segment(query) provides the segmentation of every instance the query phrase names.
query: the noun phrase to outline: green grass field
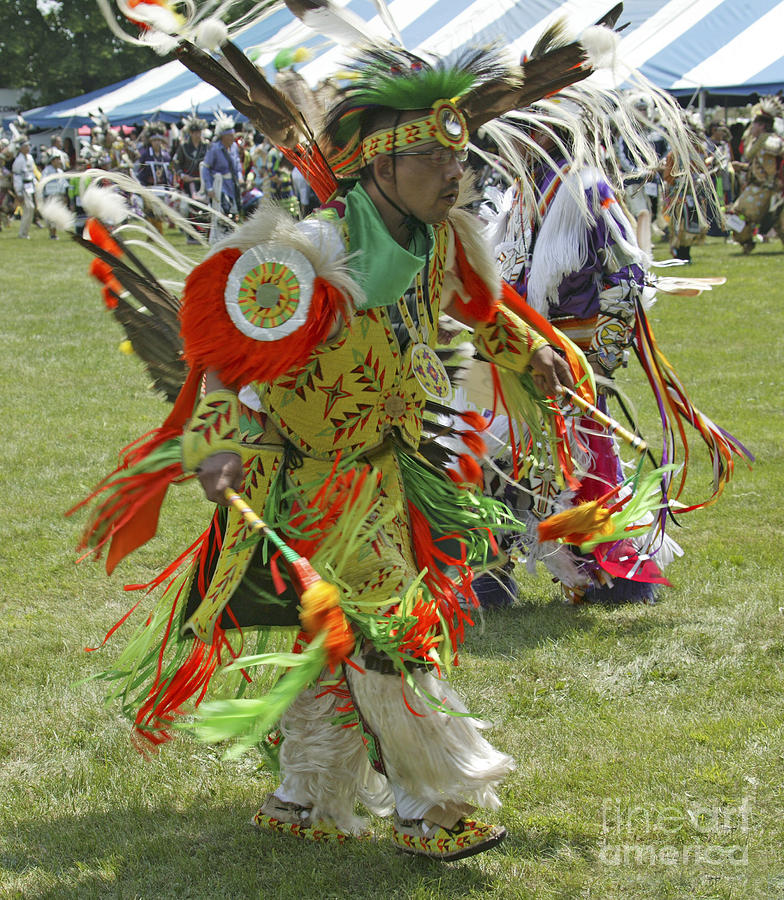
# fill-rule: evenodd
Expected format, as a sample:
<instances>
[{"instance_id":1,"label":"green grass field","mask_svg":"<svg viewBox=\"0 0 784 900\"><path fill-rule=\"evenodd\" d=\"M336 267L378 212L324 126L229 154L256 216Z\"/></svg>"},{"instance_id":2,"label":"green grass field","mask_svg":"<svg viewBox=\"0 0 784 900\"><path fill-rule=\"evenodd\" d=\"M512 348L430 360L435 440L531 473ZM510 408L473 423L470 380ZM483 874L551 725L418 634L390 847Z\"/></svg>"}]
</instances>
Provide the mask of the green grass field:
<instances>
[{"instance_id":1,"label":"green grass field","mask_svg":"<svg viewBox=\"0 0 784 900\"><path fill-rule=\"evenodd\" d=\"M178 489L163 514L159 536L107 578L100 563L73 563L82 521L62 517L113 465L118 449L162 420L165 404L150 394L138 361L116 351L122 336L86 273L89 258L71 242L34 230L31 242L16 239L16 228L0 233L2 289L2 487L0 626L0 897L240 898L771 898L784 897L784 700L782 696L784 491L781 321L784 308L784 255L779 244L761 245L750 258L718 240L694 249L693 275L724 274L730 283L698 298L661 297L650 317L660 344L702 409L748 444L758 457L753 472L742 466L717 506L689 515L677 535L686 553L667 571L673 584L655 607L566 607L547 578L521 575L522 597L512 609L489 615L469 637L454 681L472 709L494 722L491 740L517 758L517 770L504 786L501 820L510 834L499 850L447 866L395 854L384 822L375 822L379 840L332 849L256 833L248 824L258 801L275 784L257 756L224 763L220 752L183 737L146 761L130 746L128 722L102 703L102 685L80 680L100 670L122 642L122 631L102 652L85 653L137 598L121 586L148 580L200 533L210 511L193 484ZM655 434L649 395L634 364L619 378L639 407L648 434ZM692 494L708 489L709 470L696 443Z\"/></svg>"}]
</instances>

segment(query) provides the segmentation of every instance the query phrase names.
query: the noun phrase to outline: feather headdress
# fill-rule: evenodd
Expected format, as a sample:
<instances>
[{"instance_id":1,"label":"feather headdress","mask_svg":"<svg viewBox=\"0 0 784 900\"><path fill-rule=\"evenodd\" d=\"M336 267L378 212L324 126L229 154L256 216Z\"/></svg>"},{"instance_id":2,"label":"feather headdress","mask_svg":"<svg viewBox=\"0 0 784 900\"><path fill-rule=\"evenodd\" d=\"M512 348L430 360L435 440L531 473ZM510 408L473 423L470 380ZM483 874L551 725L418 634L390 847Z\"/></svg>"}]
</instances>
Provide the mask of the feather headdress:
<instances>
[{"instance_id":1,"label":"feather headdress","mask_svg":"<svg viewBox=\"0 0 784 900\"><path fill-rule=\"evenodd\" d=\"M489 91L512 95L522 89L521 67L511 63L495 50L475 48L444 58L422 56L398 47L367 46L360 50L346 68L348 77L346 84L339 89L334 103L325 120L324 130L325 142L330 148L330 161L339 177L350 178L356 177L363 163L360 145L366 134L369 117L373 111L387 109L404 111L429 109L446 100L458 110L467 133L479 126L476 111L484 108L481 98Z\"/></svg>"},{"instance_id":2,"label":"feather headdress","mask_svg":"<svg viewBox=\"0 0 784 900\"><path fill-rule=\"evenodd\" d=\"M207 127L207 123L203 118L199 117L195 108L193 108L191 114L184 118L182 124L182 131L186 136L192 131L199 130L204 131Z\"/></svg>"},{"instance_id":3,"label":"feather headdress","mask_svg":"<svg viewBox=\"0 0 784 900\"><path fill-rule=\"evenodd\" d=\"M350 78L327 119L325 129L333 140L343 143L357 127L357 117L370 108L390 108L404 110L427 109L442 97L460 101L471 92L490 85L502 85L508 89L519 88L522 83L520 66L512 65L497 52L485 49L472 49L450 57L428 58L397 47L366 47L360 51L346 68Z\"/></svg>"},{"instance_id":4,"label":"feather headdress","mask_svg":"<svg viewBox=\"0 0 784 900\"><path fill-rule=\"evenodd\" d=\"M217 110L214 117L213 128L214 136L218 138L227 132L234 131L235 127L235 122L233 118L226 113L220 110Z\"/></svg>"},{"instance_id":5,"label":"feather headdress","mask_svg":"<svg viewBox=\"0 0 784 900\"><path fill-rule=\"evenodd\" d=\"M752 110L752 118L764 117L772 121L778 118L784 118L784 104L778 96L772 95L762 97L754 106Z\"/></svg>"}]
</instances>

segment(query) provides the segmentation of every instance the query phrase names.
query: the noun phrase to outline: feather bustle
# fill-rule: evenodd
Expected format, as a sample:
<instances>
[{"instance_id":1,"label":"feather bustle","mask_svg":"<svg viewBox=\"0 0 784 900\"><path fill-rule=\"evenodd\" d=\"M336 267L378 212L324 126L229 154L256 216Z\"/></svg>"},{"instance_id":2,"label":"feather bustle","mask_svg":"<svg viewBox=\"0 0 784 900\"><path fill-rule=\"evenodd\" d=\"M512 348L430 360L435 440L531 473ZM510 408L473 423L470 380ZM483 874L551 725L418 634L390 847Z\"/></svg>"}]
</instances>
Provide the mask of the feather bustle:
<instances>
[{"instance_id":1,"label":"feather bustle","mask_svg":"<svg viewBox=\"0 0 784 900\"><path fill-rule=\"evenodd\" d=\"M229 316L224 301L224 291L229 274L242 252L236 249L224 249L214 254L197 267L187 279L182 311L182 330L186 360L191 367L202 370L214 367L225 384L237 387L255 381L272 381L306 360L312 351L329 336L336 319L345 305L345 298L328 281L318 277L314 280L311 304L306 323L292 334L275 341L260 341L240 333Z\"/></svg>"}]
</instances>

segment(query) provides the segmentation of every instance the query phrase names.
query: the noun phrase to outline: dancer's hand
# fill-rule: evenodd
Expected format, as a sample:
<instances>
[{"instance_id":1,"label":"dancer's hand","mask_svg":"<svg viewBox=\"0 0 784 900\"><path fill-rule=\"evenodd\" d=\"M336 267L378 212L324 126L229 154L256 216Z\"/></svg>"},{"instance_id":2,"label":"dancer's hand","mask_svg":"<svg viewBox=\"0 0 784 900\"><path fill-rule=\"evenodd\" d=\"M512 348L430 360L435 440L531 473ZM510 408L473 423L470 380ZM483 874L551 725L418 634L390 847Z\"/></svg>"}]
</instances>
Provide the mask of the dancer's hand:
<instances>
[{"instance_id":1,"label":"dancer's hand","mask_svg":"<svg viewBox=\"0 0 784 900\"><path fill-rule=\"evenodd\" d=\"M532 370L534 383L543 394L550 397L557 397L560 392L561 384L574 390L574 382L568 365L564 359L553 347L548 345L540 348L532 355L529 365Z\"/></svg>"},{"instance_id":2,"label":"dancer's hand","mask_svg":"<svg viewBox=\"0 0 784 900\"><path fill-rule=\"evenodd\" d=\"M228 506L229 504L225 497L225 488L231 488L237 492L241 491L243 484L243 470L241 457L237 454L229 452L219 452L205 459L199 468L197 474L207 499L222 506Z\"/></svg>"}]
</instances>

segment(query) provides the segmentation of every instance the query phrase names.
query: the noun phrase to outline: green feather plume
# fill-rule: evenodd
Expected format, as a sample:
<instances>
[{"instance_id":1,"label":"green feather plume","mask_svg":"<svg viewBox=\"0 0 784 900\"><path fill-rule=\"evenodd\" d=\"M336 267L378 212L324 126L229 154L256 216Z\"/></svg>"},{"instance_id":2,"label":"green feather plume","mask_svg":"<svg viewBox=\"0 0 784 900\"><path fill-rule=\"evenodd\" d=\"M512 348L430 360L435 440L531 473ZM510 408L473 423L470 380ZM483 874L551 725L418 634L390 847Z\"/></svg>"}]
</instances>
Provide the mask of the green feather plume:
<instances>
[{"instance_id":1,"label":"green feather plume","mask_svg":"<svg viewBox=\"0 0 784 900\"><path fill-rule=\"evenodd\" d=\"M397 47L374 47L363 49L347 68L353 77L342 91L342 97L329 113L325 123L325 133L337 145L347 142L358 128L361 115L366 109L387 108L402 110L429 109L437 100L460 98L481 84L497 81L502 82L511 77L511 68L506 60L494 50L486 48L473 48L445 58L428 59Z\"/></svg>"}]
</instances>

